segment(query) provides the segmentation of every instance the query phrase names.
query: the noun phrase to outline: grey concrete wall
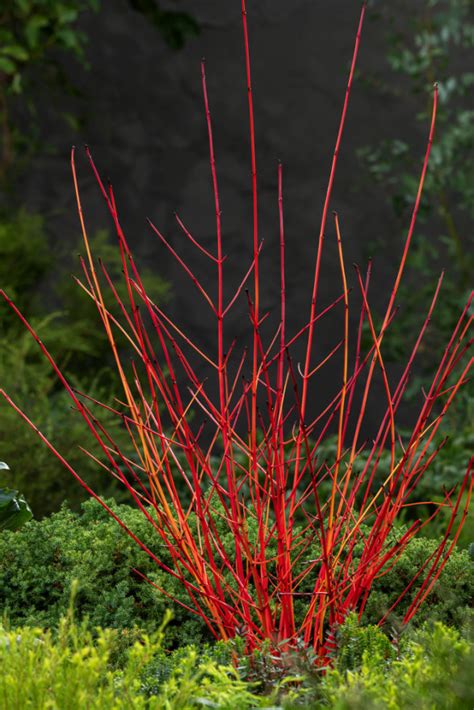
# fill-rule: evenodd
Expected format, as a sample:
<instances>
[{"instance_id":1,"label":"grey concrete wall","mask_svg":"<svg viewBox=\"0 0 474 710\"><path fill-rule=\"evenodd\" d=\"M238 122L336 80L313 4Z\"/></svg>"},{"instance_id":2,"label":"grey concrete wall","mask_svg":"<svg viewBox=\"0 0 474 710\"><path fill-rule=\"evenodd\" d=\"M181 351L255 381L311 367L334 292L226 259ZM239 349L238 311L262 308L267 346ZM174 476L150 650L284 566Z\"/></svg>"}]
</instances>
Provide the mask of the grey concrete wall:
<instances>
[{"instance_id":1,"label":"grey concrete wall","mask_svg":"<svg viewBox=\"0 0 474 710\"><path fill-rule=\"evenodd\" d=\"M75 240L78 230L68 160L70 145L87 142L101 171L112 180L126 230L140 260L171 281L174 296L170 308L177 322L203 344L212 340L214 333L206 306L145 224L145 217L151 218L209 285L214 277L201 255L190 247L173 220L174 209L206 248L213 248L215 235L206 128L200 82L200 58L205 55L220 187L228 285L237 283L251 256L251 201L247 103L239 0L183 0L179 7L192 13L203 27L200 35L189 41L183 51L172 53L149 24L122 2L105 2L102 12L85 20L91 39L88 51L91 72L70 68L84 98L70 100L67 109L87 113L88 120L80 134L67 127L52 108L45 107L45 128L59 147L57 154L40 156L25 180L24 193L29 204L48 214L54 245ZM351 0L256 0L248 2L255 107L261 237L266 239L262 259L263 305L275 315L278 305L277 159L283 160L286 236L288 248L287 271L288 309L292 328L298 328L307 318L318 228L361 3ZM366 87L360 79L355 82L332 204L340 216L349 268L354 260L364 266L368 244L381 230L394 246L390 254L376 260L373 293L377 302L388 296L385 285L401 251L400 233L378 191L367 184L361 192L357 148L384 138L401 137L410 141L422 158L425 136L413 118L419 107L411 97L401 100ZM368 16L363 34L358 69L361 79L380 67L384 51L382 27ZM79 161L83 199L90 229L111 225L85 160ZM327 229L327 250L323 265L320 296L321 307L340 291L340 278L332 223ZM320 357L336 343L342 322L339 310L335 322L325 321L320 326L316 354ZM325 401L341 371L337 359L324 373L312 398L313 409ZM229 319L228 334L244 337L248 326L244 299ZM302 350L296 351L295 360L302 358Z\"/></svg>"}]
</instances>

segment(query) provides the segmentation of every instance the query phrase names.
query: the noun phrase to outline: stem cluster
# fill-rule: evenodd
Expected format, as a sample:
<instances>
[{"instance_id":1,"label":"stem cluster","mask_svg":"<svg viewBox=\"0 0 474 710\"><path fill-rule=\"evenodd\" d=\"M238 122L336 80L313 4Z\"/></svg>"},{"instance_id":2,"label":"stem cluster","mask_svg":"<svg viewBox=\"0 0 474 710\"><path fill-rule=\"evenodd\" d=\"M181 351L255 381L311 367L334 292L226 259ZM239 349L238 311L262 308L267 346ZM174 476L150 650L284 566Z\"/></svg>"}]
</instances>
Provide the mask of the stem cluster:
<instances>
[{"instance_id":1,"label":"stem cluster","mask_svg":"<svg viewBox=\"0 0 474 710\"><path fill-rule=\"evenodd\" d=\"M6 295L2 294L37 341L102 450L104 470L123 484L152 527L167 558L146 547L72 468L41 431L37 433L77 479L103 505L160 567L180 581L190 601L185 607L200 617L218 639L244 634L249 651L259 646L265 638L290 647L301 639L325 659L331 632L352 609L362 614L375 579L389 569L426 522L417 521L395 535L402 511L416 499L416 488L436 455L432 443L449 407L466 380L473 361L465 356L472 341L471 297L458 320L410 434L403 441L396 421L416 354L430 320L442 284L440 277L430 309L397 383L391 383L384 364L383 339L395 315L395 301L414 230L434 134L438 95L435 85L431 124L416 198L400 265L380 329L375 328L368 296L371 265L363 276L356 267L356 281L361 303L354 338L350 332L350 297L339 216L334 214L341 279L341 294L322 309L318 304L322 257L332 190L350 96L365 11L363 4L320 226L307 323L296 334L288 334L285 280L285 243L282 165L278 165L279 256L281 293L279 325L268 341L263 338L260 287L257 184L254 119L246 6L242 6L249 105L253 218L253 259L233 295L226 301L224 288L226 276L216 160L204 62L201 70L216 221L216 251L206 250L176 215L184 237L202 254L216 274L216 293L211 293L153 223L150 227L188 275L215 320L216 357L206 352L148 296L120 223L112 187L104 183L87 148L87 156L117 233L128 297L122 301L105 265L95 260L89 245L76 174L74 149L71 164L86 253L81 286L95 303L111 347L123 391L123 402L112 410L129 434L130 448L121 450L93 412L93 402L76 392L23 315ZM392 607L416 584L417 591L403 619L410 620L434 585L460 532L472 491L472 459L459 487L446 493L433 516L445 505L451 508L450 521L437 549ZM306 414L314 376L338 353L342 357L341 380L336 394L313 419ZM252 348L235 357L235 342L226 350L226 324L229 311L242 301L251 326ZM372 443L361 442L361 429L375 377L381 377L386 406ZM342 335L332 350L316 362L314 357L319 321L343 307ZM337 432L337 454L332 462L320 455L321 444L333 427ZM218 396L214 399L210 381L199 378L196 365L201 359L216 380ZM302 340L306 353L304 363L296 366L291 352ZM361 328L368 323L373 341L365 353L362 349ZM379 461L386 448L391 452L390 469L380 474ZM134 356L130 366L117 338L127 342ZM106 304L105 291L115 299L120 318ZM31 427L35 426L3 390L3 395ZM357 465L363 448L367 453L362 468Z\"/></svg>"}]
</instances>

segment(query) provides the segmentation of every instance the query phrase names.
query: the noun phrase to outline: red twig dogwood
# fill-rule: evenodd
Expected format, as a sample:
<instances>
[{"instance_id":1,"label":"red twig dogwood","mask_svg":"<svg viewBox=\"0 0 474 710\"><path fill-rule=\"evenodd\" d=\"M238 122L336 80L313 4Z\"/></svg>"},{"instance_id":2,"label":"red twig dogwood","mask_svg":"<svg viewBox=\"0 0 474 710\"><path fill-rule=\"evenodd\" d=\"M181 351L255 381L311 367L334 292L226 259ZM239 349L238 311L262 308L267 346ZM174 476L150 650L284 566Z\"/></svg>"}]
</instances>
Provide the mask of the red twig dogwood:
<instances>
[{"instance_id":1,"label":"red twig dogwood","mask_svg":"<svg viewBox=\"0 0 474 710\"><path fill-rule=\"evenodd\" d=\"M319 288L332 191L343 136L366 8L363 3L322 213L306 324L296 333L289 333L286 304L283 169L279 163L277 206L279 220L280 300L278 327L267 343L262 334L260 241L253 97L246 4L241 0L248 96L253 227L252 261L232 296L226 296L226 273L219 192L212 123L204 61L201 74L215 211L216 251L204 248L176 214L182 233L215 271L215 294L209 290L153 223L151 228L185 272L206 303L215 325L216 343L206 352L147 294L120 223L112 187L104 183L87 148L86 153L117 233L127 297L122 299L105 265L94 259L88 239L77 180L74 149L70 160L85 248L82 287L95 304L112 351L124 399L118 406L100 405L116 415L129 434L129 450L120 449L92 411L94 400L76 392L29 323L7 296L2 294L37 342L102 451L100 465L125 487L152 527L168 561L146 546L87 484L39 430L38 435L84 488L96 498L159 567L180 581L190 601L181 605L201 618L215 637L226 639L243 632L249 651L266 639L290 646L299 638L324 658L328 635L352 609L362 614L375 579L390 567L425 523L418 521L394 536L401 513L416 497L417 482L427 474L436 452L431 445L448 409L466 381L473 361L466 356L472 341L471 296L448 343L410 435L402 441L396 420L413 364L438 298L443 277L438 282L427 316L396 385L391 384L384 362L384 337L395 315L395 302L414 231L435 130L438 90L434 86L432 116L417 192L402 257L380 327L376 328L368 296L371 264L364 275L356 268L356 291L360 292L360 312L352 346L349 315L353 296L349 288L339 216L333 214L341 279L341 293L332 303L320 306ZM472 488L472 459L458 488L448 492L440 506L451 506L451 519L437 549L392 607L416 584L416 592L403 619L408 623L429 593L456 542L469 505ZM341 379L334 397L313 420L308 418L308 401L314 376L338 353L342 358ZM381 377L386 404L376 435L369 448L359 440L375 376ZM251 349L235 357L235 342L226 350L226 328L229 312L241 303L250 322ZM343 307L342 335L334 348L317 362L314 357L319 321ZM332 426L337 432L337 449L334 461L321 460L320 445ZM379 461L386 449L390 451L390 468L380 481ZM296 367L291 352L295 344L303 343L305 361ZM196 362L202 359L211 375L206 381L197 375ZM32 428L34 424L2 389L2 395ZM371 345L364 353L361 336L364 325L370 330ZM117 339L125 340L134 355L131 367ZM208 419L208 435L196 424L198 411ZM235 542L232 550L223 540L222 526ZM356 466L362 449L369 450L362 468ZM295 610L296 600L306 600L305 612ZM116 302L116 309L108 307L105 292Z\"/></svg>"}]
</instances>

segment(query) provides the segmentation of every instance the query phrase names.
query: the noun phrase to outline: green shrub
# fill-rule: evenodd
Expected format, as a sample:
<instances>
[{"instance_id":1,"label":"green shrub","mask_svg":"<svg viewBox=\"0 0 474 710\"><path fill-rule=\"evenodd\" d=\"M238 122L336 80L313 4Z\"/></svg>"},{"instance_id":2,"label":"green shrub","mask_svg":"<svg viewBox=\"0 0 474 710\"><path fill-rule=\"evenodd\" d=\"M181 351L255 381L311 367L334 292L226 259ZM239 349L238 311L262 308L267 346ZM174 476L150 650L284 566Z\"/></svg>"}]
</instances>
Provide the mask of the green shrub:
<instances>
[{"instance_id":1,"label":"green shrub","mask_svg":"<svg viewBox=\"0 0 474 710\"><path fill-rule=\"evenodd\" d=\"M74 624L68 614L59 621L56 633L35 627L0 628L0 696L4 708L56 708L60 710L68 708L113 709L183 710L206 707L228 710L262 707L275 710L333 708L342 710L373 709L403 710L416 707L421 710L435 708L472 708L474 693L470 679L473 657L472 647L458 632L440 624L425 628L403 642L400 652L387 658L384 648L386 640L379 628L363 629L351 618L341 630L340 654L357 637L368 642L355 667L348 668L342 659L325 674L294 675L291 670L268 691L259 683L249 683L243 673L232 666L229 660L229 645L218 644L213 648L184 647L167 656L163 651L163 628L151 636L144 634L124 652L120 668L111 664L118 642L117 631L97 629L94 634L83 624Z\"/></svg>"},{"instance_id":2,"label":"green shrub","mask_svg":"<svg viewBox=\"0 0 474 710\"><path fill-rule=\"evenodd\" d=\"M136 626L148 631L154 630L170 604L169 599L146 582L133 570L137 569L169 594L186 603L186 592L181 584L154 564L94 500L83 503L81 515L63 507L60 512L40 521L32 521L16 532L4 532L0 538L0 610L7 614L12 623L39 626L56 626L68 607L72 581L77 578L79 586L75 602L77 613L81 618L87 615L91 625L129 630ZM421 608L418 619L434 618L452 624L460 625L465 621L474 591L474 565L467 552L454 551L430 597ZM394 569L378 580L369 600L363 620L367 623L376 623L393 602L415 570L435 547L435 541L421 538L411 542ZM174 620L168 628L167 639L172 646L212 640L204 623L176 603L173 608ZM112 504L126 524L167 564L170 560L156 533L141 512L125 505L117 506ZM397 615L402 615L411 595L397 609ZM224 541L231 555L233 541L229 535ZM125 631L124 642L128 637L129 631Z\"/></svg>"},{"instance_id":3,"label":"green shrub","mask_svg":"<svg viewBox=\"0 0 474 710\"><path fill-rule=\"evenodd\" d=\"M440 298L418 359L418 372L421 364L422 381L417 383L417 389L436 367L435 360L450 335L463 294L472 288L473 254L472 230L465 228L474 214L474 160L474 113L468 100L474 80L468 57L472 51L474 26L471 0L423 0L409 4L410 10L402 24L394 19L401 9L393 3L378 3L384 22L379 28L382 38L386 27L386 56L374 70L370 86L385 95L397 96L403 81L404 92L414 95L424 94L427 99L435 78L440 84L437 130L419 218L416 241L408 257L407 280L400 291L404 296L404 317L395 321L385 341L385 359L397 360L405 351L406 344L419 327L426 305L431 299L433 287L444 264L448 264ZM359 151L368 173L364 184L378 185L380 200L390 202L400 230L410 208L416 187L413 180L413 155L409 145L400 134L395 137ZM374 244L366 245L372 255L395 238L393 231L381 230ZM426 112L420 112L417 118L421 123L426 117ZM462 398L454 408L462 414ZM392 69L391 75L387 73L387 65Z\"/></svg>"},{"instance_id":4,"label":"green shrub","mask_svg":"<svg viewBox=\"0 0 474 710\"><path fill-rule=\"evenodd\" d=\"M78 591L75 599L76 611L80 617L89 616L90 627L101 626L127 630L137 626L148 631L155 630L170 603L168 599L140 577L133 569L138 569L152 580L181 597L185 598L183 590L166 573L160 573L156 566L94 500L83 503L82 514L78 515L64 506L61 511L41 521L33 521L16 534L5 532L0 539L0 610L7 614L12 623L47 627L56 626L68 607L73 580L78 580ZM177 605L173 610L175 619L168 629L167 637L172 644L178 638L181 643L200 641L206 634L206 628ZM160 548L158 537L142 514L127 506L120 506L120 513L124 520L152 549L166 560L166 556Z\"/></svg>"},{"instance_id":5,"label":"green shrub","mask_svg":"<svg viewBox=\"0 0 474 710\"><path fill-rule=\"evenodd\" d=\"M120 495L120 490L110 476L104 476L98 465L81 451L75 442L79 441L97 456L101 457L98 447L88 433L83 421L71 409L69 399L65 393L56 389L57 383L46 361L40 359L33 340L25 333L12 339L5 338L0 347L0 377L10 383L12 399L21 407L27 404L39 428L45 436L55 439L57 448L83 473L85 479L103 495ZM22 491L31 506L35 516L40 517L58 509L66 499L74 509L88 496L70 474L41 442L35 432L26 427L19 426L18 416L14 410L2 403L0 407L0 430L2 434L0 458L9 462L10 470L2 473L2 485ZM110 418L107 412L101 412L101 417ZM46 321L39 330L48 329ZM115 425L114 429L120 436L120 429Z\"/></svg>"},{"instance_id":6,"label":"green shrub","mask_svg":"<svg viewBox=\"0 0 474 710\"><path fill-rule=\"evenodd\" d=\"M65 368L68 376L81 391L94 391L105 403L112 400L107 340L101 328L96 328L97 314L94 304L70 276L70 271L78 272L77 257L78 246L74 252L74 264L69 253L52 253L42 217L20 210L8 215L0 213L0 285L15 301ZM76 441L103 459L94 440L81 418L74 415L67 394L58 388L58 380L49 364L42 356L36 344L6 303L0 302L0 382L9 383L9 393L18 406L28 410L40 430L55 443L57 448L100 494L120 498L121 490L110 476L105 476L98 466L78 448ZM37 518L57 510L66 499L75 510L88 495L27 426L19 426L18 415L2 401L0 408L0 430L2 434L0 458L9 462L11 469L5 479L5 485L23 491ZM107 232L99 230L92 239L97 255L106 261L111 278L116 279L122 268L119 254L110 242ZM167 284L145 269L146 285L158 303L167 297ZM124 435L112 416L105 410L101 410L100 417L120 445ZM55 291L47 286L38 290L38 283L46 281L53 268L57 271ZM60 309L48 317L44 316L44 301L57 303ZM124 296L123 284L118 293Z\"/></svg>"},{"instance_id":7,"label":"green shrub","mask_svg":"<svg viewBox=\"0 0 474 710\"><path fill-rule=\"evenodd\" d=\"M474 600L474 564L467 551L459 550L450 556L438 580L413 621L418 625L427 620L435 620L460 627L466 623ZM393 568L377 580L369 597L363 617L363 623L375 623L384 615L413 578L417 571L437 547L437 540L421 537L412 540ZM415 583L388 621L396 622L402 618L405 611L417 592L418 587Z\"/></svg>"},{"instance_id":8,"label":"green shrub","mask_svg":"<svg viewBox=\"0 0 474 710\"><path fill-rule=\"evenodd\" d=\"M36 214L31 214L24 210L20 210L7 216L0 214L0 281L3 287L18 304L21 309L34 304L38 296L38 284L48 271L51 261L45 236L44 219ZM3 301L0 305L0 333L4 336L8 327L17 320L9 307Z\"/></svg>"},{"instance_id":9,"label":"green shrub","mask_svg":"<svg viewBox=\"0 0 474 710\"><path fill-rule=\"evenodd\" d=\"M358 669L362 664L364 657L375 659L392 660L396 658L396 648L379 626L371 625L364 626L359 623L356 614L350 614L343 625L339 628L336 637L336 645L334 657L338 671L344 671Z\"/></svg>"},{"instance_id":10,"label":"green shrub","mask_svg":"<svg viewBox=\"0 0 474 710\"><path fill-rule=\"evenodd\" d=\"M160 695L184 665L191 675L208 664L229 665L233 654L237 653L239 678L262 697L263 707L271 707L275 710L336 708L341 710L378 709L404 710L408 708L471 708L474 694L470 681L470 672L474 654L472 646L459 632L439 623L427 625L420 630L406 632L393 644L378 626L360 626L354 614L338 629L333 668L314 666L315 656L310 657L307 648L276 654L264 649L249 656L244 656L236 643L220 643L205 648L182 647L170 654L157 653L142 674L143 691L151 695Z\"/></svg>"},{"instance_id":11,"label":"green shrub","mask_svg":"<svg viewBox=\"0 0 474 710\"><path fill-rule=\"evenodd\" d=\"M154 654L153 659L146 666L141 675L142 690L147 696L158 695L163 684L168 681L176 670L192 653L196 669L200 662L215 662L221 665L232 665L232 659L231 645L224 642L218 642L214 644L204 644L199 647L199 656L195 652L198 647L191 644L183 645L171 652L167 652L161 648L158 652Z\"/></svg>"},{"instance_id":12,"label":"green shrub","mask_svg":"<svg viewBox=\"0 0 474 710\"><path fill-rule=\"evenodd\" d=\"M109 631L99 631L96 639L83 627L70 626L64 619L60 625L58 638L54 639L52 633L38 628L22 627L7 631L0 629L0 695L4 708L31 708L37 710L41 708L146 708L145 698L139 695L140 685L138 672L151 656L153 646L146 637L129 649L127 661L122 671L112 672L109 667L109 658L114 646L113 634Z\"/></svg>"},{"instance_id":13,"label":"green shrub","mask_svg":"<svg viewBox=\"0 0 474 710\"><path fill-rule=\"evenodd\" d=\"M156 696L151 696L151 707L163 707L179 710L187 708L202 707L208 706L225 710L265 707L269 708L273 704L268 702L266 698L257 696L245 681L241 680L237 671L232 665L220 665L206 657L201 658L199 650L191 647L180 655L180 662L174 666L168 677L162 683Z\"/></svg>"},{"instance_id":14,"label":"green shrub","mask_svg":"<svg viewBox=\"0 0 474 710\"><path fill-rule=\"evenodd\" d=\"M446 413L446 430L454 433L448 438L417 485L412 502L423 501L421 505L413 505L405 509L403 518L408 524L419 518L424 520L435 511L434 505L426 505L426 501L442 502L446 491L461 483L465 470L465 465L474 449L474 397L463 391L459 407ZM427 537L439 538L446 529L452 509L447 505L424 529L423 535ZM474 541L474 510L471 505L458 541L458 546L466 548ZM381 455L373 486L374 490L389 476L391 461L390 450L386 449ZM326 460L329 466L337 457L337 437L333 436L321 443L319 453L320 461ZM369 456L370 451L361 451L354 463L354 474L361 474ZM428 453L432 454L441 444L445 437L444 432L439 432L428 446ZM398 454L402 457L402 449L397 447ZM466 498L460 505L462 510ZM331 484L326 484L329 491Z\"/></svg>"},{"instance_id":15,"label":"green shrub","mask_svg":"<svg viewBox=\"0 0 474 710\"><path fill-rule=\"evenodd\" d=\"M128 649L121 669L112 669L110 659L115 650L116 634L108 630L99 629L94 637L83 625L77 626L65 617L60 622L57 636L38 628L22 627L6 631L0 627L0 697L4 708L55 708L62 710L77 708L104 710L113 709L183 710L208 706L230 710L236 707L240 709L261 707L265 701L252 693L231 665L222 666L208 659L199 660L196 649L189 649L182 655L180 665L176 666L158 689L156 695L149 697L144 695L141 677L143 669L153 656L160 653L162 638L160 631L151 638L144 635Z\"/></svg>"},{"instance_id":16,"label":"green shrub","mask_svg":"<svg viewBox=\"0 0 474 710\"><path fill-rule=\"evenodd\" d=\"M399 659L388 659L382 654L377 654L372 647L364 651L361 666L356 670L342 672L338 669L331 671L325 676L321 689L324 705L341 710L405 710L410 707L425 710L441 708L457 710L472 708L474 704L474 687L471 681L472 664L474 660L472 645L455 630L436 622L432 628L425 628L405 643Z\"/></svg>"}]
</instances>

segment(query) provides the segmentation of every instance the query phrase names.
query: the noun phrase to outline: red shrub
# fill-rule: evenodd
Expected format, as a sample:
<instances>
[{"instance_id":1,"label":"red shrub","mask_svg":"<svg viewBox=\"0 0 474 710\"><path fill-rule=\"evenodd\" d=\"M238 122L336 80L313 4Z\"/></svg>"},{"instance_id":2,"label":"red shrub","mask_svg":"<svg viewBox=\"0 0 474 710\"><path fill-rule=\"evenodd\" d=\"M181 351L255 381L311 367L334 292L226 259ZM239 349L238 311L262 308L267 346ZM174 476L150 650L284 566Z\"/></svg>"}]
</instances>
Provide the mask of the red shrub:
<instances>
[{"instance_id":1,"label":"red shrub","mask_svg":"<svg viewBox=\"0 0 474 710\"><path fill-rule=\"evenodd\" d=\"M113 352L126 402L114 411L130 435L130 450L120 450L92 412L89 400L75 392L30 326L6 295L2 294L38 342L103 451L106 470L122 483L154 529L173 564L166 564L128 530L158 565L180 580L189 595L189 606L219 639L244 633L249 651L266 639L291 644L299 637L324 657L329 632L353 608L362 613L375 578L391 566L423 524L418 521L396 539L394 527L436 455L430 445L473 362L466 357L472 320L466 303L408 439L402 440L395 422L415 357L432 314L441 285L440 278L429 312L396 386L390 384L384 365L383 340L395 313L395 301L414 230L434 132L437 98L435 85L432 119L415 202L403 254L380 329L376 330L368 300L370 265L364 278L356 268L356 280L362 303L351 356L349 325L350 298L338 216L334 215L341 276L341 296L322 309L318 299L322 257L332 188L353 79L365 9L361 15L322 216L307 323L298 333L287 333L285 297L285 245L282 190L282 166L278 165L278 203L280 223L281 304L279 326L268 343L261 334L260 257L253 105L245 0L242 9L248 88L253 202L253 261L231 299L224 301L225 270L218 185L204 64L202 78L216 216L216 252L204 250L177 216L184 235L200 250L216 273L216 295L210 294L153 223L151 227L179 263L207 303L215 325L217 357L205 352L147 295L120 224L112 188L103 183L88 150L88 156L117 232L128 296L126 304L120 298L104 264L95 262L88 244L72 151L72 169L86 251L83 287L95 303ZM444 503L453 511L444 538L407 590L416 582L418 591L404 618L408 623L432 588L460 532L472 490L472 461L458 489L447 492ZM315 419L306 415L314 375L339 351L343 366L337 394ZM381 373L387 405L362 470L354 466L362 449L361 428L375 374ZM250 353L244 350L237 365L230 357L236 343L226 349L225 328L229 311L243 301L253 332ZM313 353L320 319L340 306L344 308L342 340L318 363ZM322 460L318 451L331 425L337 429L337 454L333 462ZM217 402L212 395L210 382L197 377L195 360L203 359L218 384ZM391 468L382 483L377 473L380 455L388 448L391 453ZM41 432L37 433L90 494L98 498ZM192 415L204 411L213 431L205 440ZM296 342L304 340L306 355L302 365L295 368L291 353ZM116 336L125 337L135 355L131 371ZM106 306L104 289L113 294L121 314L120 321ZM367 352L362 352L361 331L367 322L373 342ZM295 599L307 601L302 619L295 612ZM222 526L235 540L235 551L223 540ZM24 412L19 412L28 425L35 427ZM18 409L3 390L8 403Z\"/></svg>"}]
</instances>

